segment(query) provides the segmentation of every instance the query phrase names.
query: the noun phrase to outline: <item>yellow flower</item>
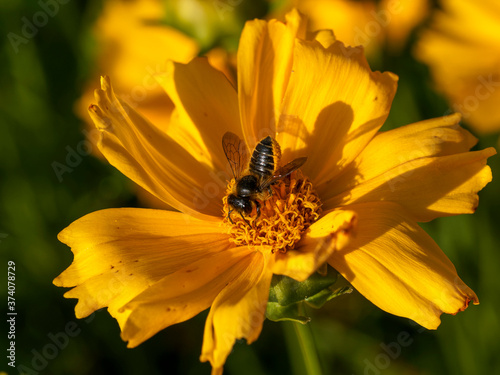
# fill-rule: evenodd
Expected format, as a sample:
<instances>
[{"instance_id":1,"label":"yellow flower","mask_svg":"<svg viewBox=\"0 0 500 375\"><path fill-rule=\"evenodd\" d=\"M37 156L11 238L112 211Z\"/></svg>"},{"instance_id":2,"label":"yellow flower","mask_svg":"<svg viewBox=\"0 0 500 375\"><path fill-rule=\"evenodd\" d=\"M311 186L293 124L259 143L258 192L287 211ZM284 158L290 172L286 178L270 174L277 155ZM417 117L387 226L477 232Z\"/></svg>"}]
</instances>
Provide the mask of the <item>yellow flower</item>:
<instances>
[{"instance_id":1,"label":"yellow flower","mask_svg":"<svg viewBox=\"0 0 500 375\"><path fill-rule=\"evenodd\" d=\"M453 111L461 112L465 120L476 130L480 132L492 132L500 130L500 109L498 105L500 101L500 63L500 4L494 0L486 0L477 2L462 0L441 0L442 10L436 10L431 24L422 34L416 49L416 54L419 59L429 65L434 80L438 89L446 95Z\"/></svg>"},{"instance_id":2,"label":"yellow flower","mask_svg":"<svg viewBox=\"0 0 500 375\"><path fill-rule=\"evenodd\" d=\"M64 297L77 298L76 317L81 318L104 306L116 318L129 347L135 347L169 325L187 320L209 307L200 360L212 362L213 373L220 373L236 339L244 338L251 344L261 332L273 274L285 275L303 282L327 261L369 300L390 313L409 318L430 329L438 327L442 312L454 314L466 308L469 302L479 303L475 293L460 280L451 262L417 223L443 216L474 212L478 203L477 192L492 179L486 159L496 152L492 149L468 152L477 140L458 125L460 115L447 116L380 133L395 94L397 77L390 73L371 72L360 48L347 48L327 31L306 35L304 21L295 10L287 15L287 22L253 20L245 25L238 50L238 90L203 58L197 58L186 64L171 62L159 80L175 106L164 129L151 124L113 93L109 79L103 78L90 113L102 136L98 146L107 159L127 176L178 211L126 208L101 210L80 218L59 234L59 239L71 247L75 257L72 265L53 281L58 286L73 287ZM271 186L272 194L262 202L259 220L255 212L241 216L227 204L228 190L235 184L220 142L228 131L243 139L250 151L263 137L272 136L281 149L283 163L306 156L308 161L297 171Z\"/></svg>"},{"instance_id":3,"label":"yellow flower","mask_svg":"<svg viewBox=\"0 0 500 375\"><path fill-rule=\"evenodd\" d=\"M369 56L377 52L385 42L387 47L394 51L400 51L413 29L423 21L428 14L429 0L383 0L379 2L371 0L354 1L350 0L289 0L284 2L285 8L294 6L309 18L308 29L312 31L323 29L334 29L336 38L343 41L345 45L354 46L362 45Z\"/></svg>"},{"instance_id":4,"label":"yellow flower","mask_svg":"<svg viewBox=\"0 0 500 375\"><path fill-rule=\"evenodd\" d=\"M95 79L103 74L114 77L114 87L120 91L129 104L144 115L149 120L160 126L164 124L165 111L172 110L173 106L163 90L153 77L157 73L164 71L166 60L173 60L186 63L198 54L199 48L195 41L174 29L161 24L165 14L165 10L161 0L106 0L101 14L97 21L93 31L97 46L95 77L89 84L78 104L78 111L82 119L88 121L88 103L92 100L95 86Z\"/></svg>"}]
</instances>

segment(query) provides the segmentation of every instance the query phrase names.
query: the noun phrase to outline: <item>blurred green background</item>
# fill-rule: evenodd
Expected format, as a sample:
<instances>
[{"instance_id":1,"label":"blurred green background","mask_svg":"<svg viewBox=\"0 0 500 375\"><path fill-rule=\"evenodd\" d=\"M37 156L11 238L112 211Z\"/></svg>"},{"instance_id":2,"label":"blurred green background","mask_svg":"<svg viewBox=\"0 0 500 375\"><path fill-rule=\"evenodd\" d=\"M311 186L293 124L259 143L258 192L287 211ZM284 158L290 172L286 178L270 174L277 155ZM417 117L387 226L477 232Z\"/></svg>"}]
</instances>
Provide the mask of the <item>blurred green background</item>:
<instances>
[{"instance_id":1,"label":"blurred green background","mask_svg":"<svg viewBox=\"0 0 500 375\"><path fill-rule=\"evenodd\" d=\"M38 2L25 0L3 0L0 4L0 28L2 39L0 54L0 263L3 288L0 292L2 306L7 306L7 260L16 263L16 369L9 368L6 356L8 325L4 322L0 340L3 344L0 371L17 375L22 365L26 374L209 374L210 366L199 361L206 312L185 323L168 328L135 349L128 349L121 340L117 323L103 309L84 321L74 317L75 300L63 299L64 289L52 286L52 280L72 262L70 249L57 241L56 234L74 220L92 211L110 207L139 206L132 184L113 167L88 154L72 160L73 165L60 181L54 170L54 161L68 166L67 157L80 147L85 138L82 121L74 114L75 102L81 94L94 66L94 46L90 30L102 6L102 1L67 0L32 37L14 47L8 33L22 35L23 17L29 19L42 9ZM500 235L497 228L500 218L500 183L498 177L480 193L481 201L476 214L435 220L424 227L453 261L464 281L476 291L482 303L454 316L443 316L443 323L436 332L423 331L407 320L391 316L381 311L355 292L332 301L319 311L309 311L313 318L312 327L325 374L500 374L500 321L500 284L498 280L500 260ZM415 37L413 33L401 53L395 54L382 50L371 61L372 69L393 71L400 76L400 85L385 129L443 115L448 109L446 101L432 90L428 68L412 59L410 49ZM287 343L287 325L266 321L260 339L250 346L242 342L236 345L225 366L226 374L300 374ZM224 27L222 21L213 22L220 27L213 37L202 41L202 51L218 44L234 49L245 18L263 17L272 7L264 1L257 2L243 1L234 7L234 18L230 28ZM497 145L498 134L480 138L478 149ZM489 162L495 175L500 173L499 157L492 157ZM192 25L183 23L180 28L196 37L196 30ZM408 345L397 349L394 343L403 335ZM69 330L74 336L63 339L65 330ZM383 348L392 348L393 359Z\"/></svg>"}]
</instances>

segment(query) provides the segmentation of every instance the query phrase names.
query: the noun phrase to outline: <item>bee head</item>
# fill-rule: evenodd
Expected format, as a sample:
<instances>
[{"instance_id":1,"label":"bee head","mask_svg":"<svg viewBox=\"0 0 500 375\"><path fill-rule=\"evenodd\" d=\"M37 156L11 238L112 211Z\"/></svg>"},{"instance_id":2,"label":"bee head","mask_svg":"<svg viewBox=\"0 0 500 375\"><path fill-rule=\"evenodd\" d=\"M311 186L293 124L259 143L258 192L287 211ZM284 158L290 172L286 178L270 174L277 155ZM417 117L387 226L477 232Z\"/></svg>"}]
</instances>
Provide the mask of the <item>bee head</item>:
<instances>
[{"instance_id":1,"label":"bee head","mask_svg":"<svg viewBox=\"0 0 500 375\"><path fill-rule=\"evenodd\" d=\"M249 215L252 211L253 208L251 200L249 198L237 196L233 194L232 194L228 196L227 201L228 205L232 206L236 211L245 213L245 215Z\"/></svg>"}]
</instances>

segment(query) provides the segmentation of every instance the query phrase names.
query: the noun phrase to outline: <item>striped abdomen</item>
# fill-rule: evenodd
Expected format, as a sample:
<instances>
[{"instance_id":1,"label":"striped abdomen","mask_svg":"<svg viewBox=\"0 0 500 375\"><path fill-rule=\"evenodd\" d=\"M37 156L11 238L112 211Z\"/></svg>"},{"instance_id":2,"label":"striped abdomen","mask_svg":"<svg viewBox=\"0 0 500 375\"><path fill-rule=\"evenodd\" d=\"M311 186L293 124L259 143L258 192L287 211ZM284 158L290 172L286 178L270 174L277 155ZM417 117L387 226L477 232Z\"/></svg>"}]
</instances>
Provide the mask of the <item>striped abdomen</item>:
<instances>
[{"instance_id":1,"label":"striped abdomen","mask_svg":"<svg viewBox=\"0 0 500 375\"><path fill-rule=\"evenodd\" d=\"M277 167L279 160L281 156L281 152L279 144L272 138L269 136L260 141L255 148L252 154L249 166L249 172L258 175L262 177L267 177L273 175Z\"/></svg>"}]
</instances>

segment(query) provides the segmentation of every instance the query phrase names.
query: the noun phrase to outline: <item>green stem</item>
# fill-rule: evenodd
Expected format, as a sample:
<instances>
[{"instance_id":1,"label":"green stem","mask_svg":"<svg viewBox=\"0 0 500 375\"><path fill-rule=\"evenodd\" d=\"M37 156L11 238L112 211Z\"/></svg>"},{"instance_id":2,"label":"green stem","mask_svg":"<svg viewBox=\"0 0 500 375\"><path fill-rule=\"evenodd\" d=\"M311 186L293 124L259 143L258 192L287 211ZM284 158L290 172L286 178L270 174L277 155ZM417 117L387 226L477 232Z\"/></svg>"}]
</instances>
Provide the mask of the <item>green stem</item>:
<instances>
[{"instance_id":1,"label":"green stem","mask_svg":"<svg viewBox=\"0 0 500 375\"><path fill-rule=\"evenodd\" d=\"M322 373L320 364L313 337L311 330L310 323L304 324L297 322L284 322L285 333L292 369L294 374L321 375Z\"/></svg>"}]
</instances>

